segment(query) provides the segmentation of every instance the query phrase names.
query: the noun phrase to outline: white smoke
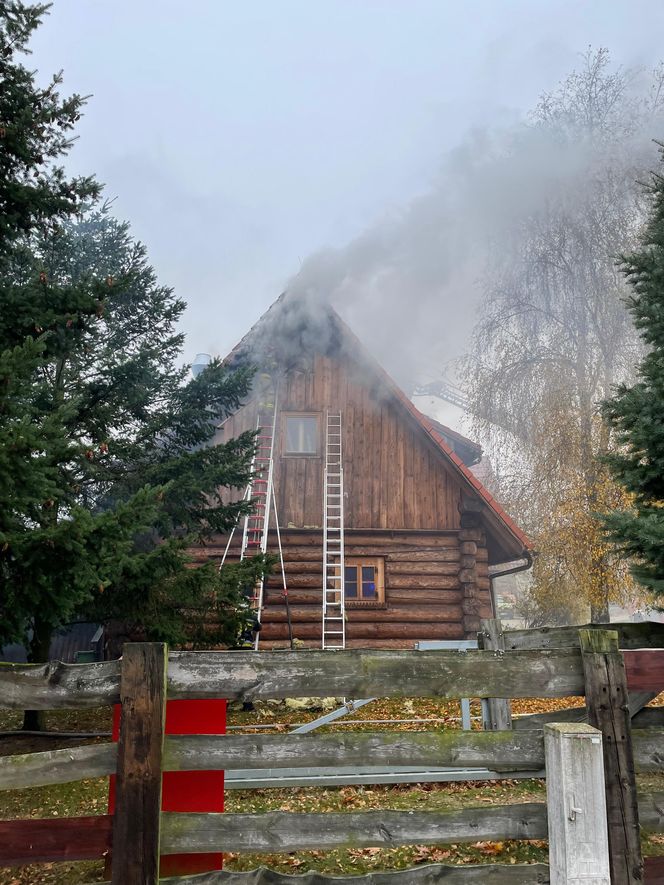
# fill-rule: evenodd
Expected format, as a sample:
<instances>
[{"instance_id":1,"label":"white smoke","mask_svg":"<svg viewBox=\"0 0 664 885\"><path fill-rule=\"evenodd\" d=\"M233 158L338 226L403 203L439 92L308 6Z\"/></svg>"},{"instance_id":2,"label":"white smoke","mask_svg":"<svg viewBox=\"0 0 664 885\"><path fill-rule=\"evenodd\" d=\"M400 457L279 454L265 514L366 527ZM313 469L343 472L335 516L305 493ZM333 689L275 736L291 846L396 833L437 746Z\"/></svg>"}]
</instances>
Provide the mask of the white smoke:
<instances>
[{"instance_id":1,"label":"white smoke","mask_svg":"<svg viewBox=\"0 0 664 885\"><path fill-rule=\"evenodd\" d=\"M439 174L428 190L398 212L386 216L345 247L320 251L306 260L298 274L288 284L289 291L307 296L308 303L331 303L386 368L407 390L420 380L428 380L466 351L485 283L488 258L496 249L506 248L505 232L518 230L519 225L535 214L545 212L551 200L569 199L571 213L577 210L594 176L612 170L632 181L656 166L656 146L652 140L663 135L661 114L647 111L648 102L659 109L658 97L647 94L653 81L648 72L634 71L624 78L629 95L601 125L623 127L607 150L607 140L566 137L564 121L548 128L546 96L538 109L538 123L528 120L502 131L476 130L442 162Z\"/></svg>"}]
</instances>

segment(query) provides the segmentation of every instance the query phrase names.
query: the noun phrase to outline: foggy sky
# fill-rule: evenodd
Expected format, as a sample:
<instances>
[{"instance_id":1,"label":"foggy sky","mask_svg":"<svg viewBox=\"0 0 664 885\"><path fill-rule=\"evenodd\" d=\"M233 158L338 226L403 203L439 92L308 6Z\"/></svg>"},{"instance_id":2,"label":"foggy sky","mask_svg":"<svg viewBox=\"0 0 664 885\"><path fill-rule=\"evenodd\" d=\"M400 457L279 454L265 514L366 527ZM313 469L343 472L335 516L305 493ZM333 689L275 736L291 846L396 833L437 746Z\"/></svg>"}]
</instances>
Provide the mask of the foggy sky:
<instances>
[{"instance_id":1,"label":"foggy sky","mask_svg":"<svg viewBox=\"0 0 664 885\"><path fill-rule=\"evenodd\" d=\"M146 243L161 282L171 285L190 304L184 321L189 359L199 350L225 355L300 269L312 253L343 247L389 225L432 188L449 153L473 129L507 125L520 117L570 72L587 46L609 46L615 63L651 66L662 58L663 0L427 0L281 0L233 3L222 0L194 0L187 6L167 0L58 0L33 43L31 65L45 75L63 67L66 92L92 93L68 167L76 173L96 172L119 217L130 220L135 235ZM450 358L462 352L473 319L474 299L445 306L444 316L427 318L428 325L438 323ZM384 312L382 341L403 334L403 322ZM371 312L356 310L358 334L372 344ZM435 357L419 353L425 369Z\"/></svg>"}]
</instances>

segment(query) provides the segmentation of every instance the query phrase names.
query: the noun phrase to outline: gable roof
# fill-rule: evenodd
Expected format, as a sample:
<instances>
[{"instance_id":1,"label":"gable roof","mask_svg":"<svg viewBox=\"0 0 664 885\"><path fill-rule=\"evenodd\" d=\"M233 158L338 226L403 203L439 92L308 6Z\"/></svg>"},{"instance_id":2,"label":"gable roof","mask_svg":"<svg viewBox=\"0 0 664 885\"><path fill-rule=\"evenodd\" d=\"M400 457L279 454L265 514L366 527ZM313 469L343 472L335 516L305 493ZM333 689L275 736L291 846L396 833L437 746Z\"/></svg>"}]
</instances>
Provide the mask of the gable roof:
<instances>
[{"instance_id":1,"label":"gable roof","mask_svg":"<svg viewBox=\"0 0 664 885\"><path fill-rule=\"evenodd\" d=\"M445 436L450 434L481 452L481 447L422 414L332 307L315 299L284 292L259 319L225 359L229 364L246 359L258 363L275 361L289 363L283 357L290 354L295 362L304 351L312 349L319 352L351 346L350 350L378 379L443 455L465 487L486 505L483 515L509 559L518 559L533 549L531 541L453 449Z\"/></svg>"}]
</instances>

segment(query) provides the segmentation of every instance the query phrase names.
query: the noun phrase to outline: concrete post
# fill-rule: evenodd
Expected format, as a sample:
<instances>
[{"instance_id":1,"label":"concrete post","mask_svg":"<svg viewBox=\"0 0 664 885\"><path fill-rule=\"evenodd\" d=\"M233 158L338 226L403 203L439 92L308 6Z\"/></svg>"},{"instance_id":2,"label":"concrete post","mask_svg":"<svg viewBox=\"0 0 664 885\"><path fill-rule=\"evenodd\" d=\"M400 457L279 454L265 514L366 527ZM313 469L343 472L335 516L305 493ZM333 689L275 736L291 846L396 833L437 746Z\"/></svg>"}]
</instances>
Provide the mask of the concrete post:
<instances>
[{"instance_id":1,"label":"concrete post","mask_svg":"<svg viewBox=\"0 0 664 885\"><path fill-rule=\"evenodd\" d=\"M611 885L610 874L602 740L602 733L589 725L578 723L545 725L545 749L549 841L550 885Z\"/></svg>"}]
</instances>

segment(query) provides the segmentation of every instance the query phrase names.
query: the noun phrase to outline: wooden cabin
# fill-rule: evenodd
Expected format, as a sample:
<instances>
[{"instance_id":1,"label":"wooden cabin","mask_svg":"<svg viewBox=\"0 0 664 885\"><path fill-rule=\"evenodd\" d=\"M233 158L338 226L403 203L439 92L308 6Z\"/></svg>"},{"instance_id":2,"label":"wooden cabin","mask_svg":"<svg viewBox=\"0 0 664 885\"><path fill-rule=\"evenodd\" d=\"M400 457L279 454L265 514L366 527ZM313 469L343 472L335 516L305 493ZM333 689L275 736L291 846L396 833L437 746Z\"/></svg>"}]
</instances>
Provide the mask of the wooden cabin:
<instances>
[{"instance_id":1,"label":"wooden cabin","mask_svg":"<svg viewBox=\"0 0 664 885\"><path fill-rule=\"evenodd\" d=\"M528 558L529 540L472 473L471 467L482 456L479 446L422 415L331 308L310 300L285 294L266 313L227 358L232 365L247 360L258 366L256 389L250 400L219 428L218 442L255 427L260 413L274 401L276 414L273 456L273 479L294 638L314 648L322 644L324 470L327 414L340 414L344 484L345 595L345 647L409 648L419 640L456 640L475 636L481 618L493 616L488 566ZM280 569L265 582L259 648L288 647L289 633ZM220 537L204 551L207 557L220 558L228 539ZM232 541L229 556L239 556L241 525ZM277 538L273 519L267 550L277 553Z\"/></svg>"}]
</instances>

